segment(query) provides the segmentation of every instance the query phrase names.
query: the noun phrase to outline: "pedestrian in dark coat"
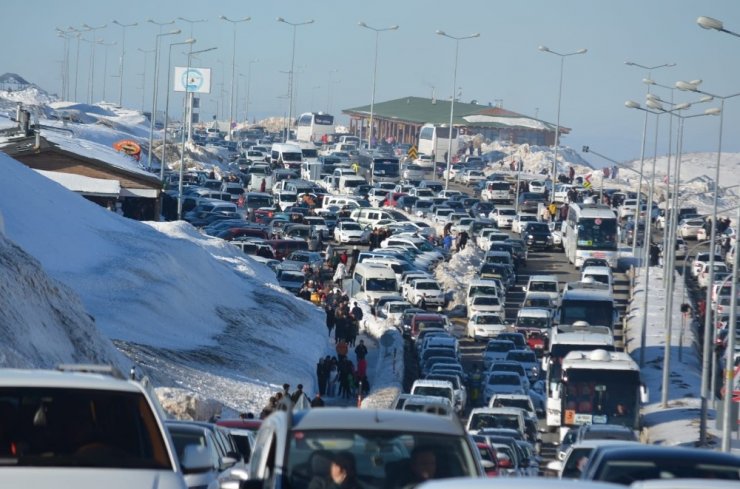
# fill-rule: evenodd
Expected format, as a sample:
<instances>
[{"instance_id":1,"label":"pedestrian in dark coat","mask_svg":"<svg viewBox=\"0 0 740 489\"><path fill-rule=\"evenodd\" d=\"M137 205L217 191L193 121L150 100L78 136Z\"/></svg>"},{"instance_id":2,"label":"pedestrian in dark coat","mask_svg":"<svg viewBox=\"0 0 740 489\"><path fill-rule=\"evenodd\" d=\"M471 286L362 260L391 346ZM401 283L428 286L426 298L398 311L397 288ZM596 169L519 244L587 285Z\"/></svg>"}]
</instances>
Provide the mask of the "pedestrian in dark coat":
<instances>
[{"instance_id":1,"label":"pedestrian in dark coat","mask_svg":"<svg viewBox=\"0 0 740 489\"><path fill-rule=\"evenodd\" d=\"M363 339L361 339L358 345L354 349L358 363L360 362L358 361L365 359L368 353L368 350L365 344Z\"/></svg>"},{"instance_id":2,"label":"pedestrian in dark coat","mask_svg":"<svg viewBox=\"0 0 740 489\"><path fill-rule=\"evenodd\" d=\"M317 393L311 402L311 407L313 408L324 407L325 405L320 393Z\"/></svg>"},{"instance_id":3,"label":"pedestrian in dark coat","mask_svg":"<svg viewBox=\"0 0 740 489\"><path fill-rule=\"evenodd\" d=\"M326 317L326 326L328 330L328 336L331 337L331 333L335 326L335 311L328 302L325 307ZM329 299L327 296L327 303Z\"/></svg>"}]
</instances>

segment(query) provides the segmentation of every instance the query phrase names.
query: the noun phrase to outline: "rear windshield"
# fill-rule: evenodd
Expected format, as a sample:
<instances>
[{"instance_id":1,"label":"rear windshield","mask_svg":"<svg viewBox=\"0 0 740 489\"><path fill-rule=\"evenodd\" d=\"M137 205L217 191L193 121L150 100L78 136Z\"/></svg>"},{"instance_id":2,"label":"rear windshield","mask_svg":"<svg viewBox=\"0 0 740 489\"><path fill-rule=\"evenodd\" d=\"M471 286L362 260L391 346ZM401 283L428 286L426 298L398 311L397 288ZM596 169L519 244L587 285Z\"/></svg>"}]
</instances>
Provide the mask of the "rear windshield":
<instances>
[{"instance_id":1,"label":"rear windshield","mask_svg":"<svg viewBox=\"0 0 740 489\"><path fill-rule=\"evenodd\" d=\"M142 393L66 388L0 387L0 465L59 467L83 467L172 470L165 443L155 417Z\"/></svg>"}]
</instances>

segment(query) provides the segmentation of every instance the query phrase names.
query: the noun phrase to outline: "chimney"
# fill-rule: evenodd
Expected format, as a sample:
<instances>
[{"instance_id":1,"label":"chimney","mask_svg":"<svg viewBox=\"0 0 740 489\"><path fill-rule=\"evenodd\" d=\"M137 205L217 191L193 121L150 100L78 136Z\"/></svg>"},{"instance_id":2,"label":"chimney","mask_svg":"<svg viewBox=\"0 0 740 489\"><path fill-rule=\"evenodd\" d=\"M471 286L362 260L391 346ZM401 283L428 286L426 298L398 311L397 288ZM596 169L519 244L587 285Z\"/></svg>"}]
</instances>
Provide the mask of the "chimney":
<instances>
[{"instance_id":1,"label":"chimney","mask_svg":"<svg viewBox=\"0 0 740 489\"><path fill-rule=\"evenodd\" d=\"M20 113L21 118L20 119L20 124L21 130L25 136L30 136L30 112L25 110L21 110Z\"/></svg>"},{"instance_id":2,"label":"chimney","mask_svg":"<svg viewBox=\"0 0 740 489\"><path fill-rule=\"evenodd\" d=\"M435 87L432 87L431 103L434 104L436 104Z\"/></svg>"}]
</instances>

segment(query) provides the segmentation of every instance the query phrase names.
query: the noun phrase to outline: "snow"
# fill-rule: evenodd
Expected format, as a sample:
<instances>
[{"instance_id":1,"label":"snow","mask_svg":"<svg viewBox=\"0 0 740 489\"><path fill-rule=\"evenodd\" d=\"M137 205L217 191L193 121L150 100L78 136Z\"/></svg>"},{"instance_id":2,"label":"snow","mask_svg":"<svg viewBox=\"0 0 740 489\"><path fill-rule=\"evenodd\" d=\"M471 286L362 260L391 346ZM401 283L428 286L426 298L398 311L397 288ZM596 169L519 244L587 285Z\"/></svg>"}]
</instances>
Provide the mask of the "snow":
<instances>
[{"instance_id":1,"label":"snow","mask_svg":"<svg viewBox=\"0 0 740 489\"><path fill-rule=\"evenodd\" d=\"M58 172L39 170L34 170L43 176L58 183L71 191L90 195L89 194L118 197L121 189L120 182L113 180L93 178L80 175Z\"/></svg>"},{"instance_id":2,"label":"snow","mask_svg":"<svg viewBox=\"0 0 740 489\"><path fill-rule=\"evenodd\" d=\"M492 123L510 126L522 127L526 127L537 130L546 130L550 129L550 126L534 119L523 117L501 117L486 115L469 115L462 118L469 123Z\"/></svg>"},{"instance_id":3,"label":"snow","mask_svg":"<svg viewBox=\"0 0 740 489\"><path fill-rule=\"evenodd\" d=\"M469 241L467 246L461 251L452 255L451 260L441 263L435 270L434 275L442 289L448 291L452 291L452 298L449 304L449 308L453 309L458 306L464 306L466 302L467 285L476 278L481 265L484 253L476 246L474 242Z\"/></svg>"}]
</instances>

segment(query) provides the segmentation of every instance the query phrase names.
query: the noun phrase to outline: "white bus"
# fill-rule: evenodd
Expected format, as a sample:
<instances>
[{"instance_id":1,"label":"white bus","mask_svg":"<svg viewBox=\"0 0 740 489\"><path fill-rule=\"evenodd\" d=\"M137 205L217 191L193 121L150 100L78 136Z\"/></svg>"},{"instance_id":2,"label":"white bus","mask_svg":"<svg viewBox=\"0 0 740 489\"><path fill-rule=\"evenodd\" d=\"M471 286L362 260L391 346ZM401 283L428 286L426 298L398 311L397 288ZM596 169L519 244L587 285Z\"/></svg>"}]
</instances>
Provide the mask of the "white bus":
<instances>
[{"instance_id":1,"label":"white bus","mask_svg":"<svg viewBox=\"0 0 740 489\"><path fill-rule=\"evenodd\" d=\"M562 360L572 351L591 351L597 349L611 351L615 350L613 335L610 329L606 327L585 327L577 325L558 328L553 327L550 332L548 353L542 358L542 369L545 373L546 384L545 386L547 398L546 422L549 430L553 431L560 426L561 416L561 410L559 400L553 397L553 393L557 390L561 379Z\"/></svg>"},{"instance_id":2,"label":"white bus","mask_svg":"<svg viewBox=\"0 0 740 489\"><path fill-rule=\"evenodd\" d=\"M334 133L334 116L319 112L317 113L304 113L299 116L296 123L296 137L297 141L320 143L324 135L328 136Z\"/></svg>"},{"instance_id":3,"label":"white bus","mask_svg":"<svg viewBox=\"0 0 740 489\"><path fill-rule=\"evenodd\" d=\"M577 323L586 323L590 326L604 326L613 331L615 327L619 325L619 315L612 292L600 283L596 288L569 288L562 293L556 316L556 321L559 326L573 325Z\"/></svg>"},{"instance_id":4,"label":"white bus","mask_svg":"<svg viewBox=\"0 0 740 489\"><path fill-rule=\"evenodd\" d=\"M426 124L420 129L418 149L419 154L430 155L434 155L435 162L446 162L445 155L449 150L449 128L436 126L432 124ZM453 127L452 136L452 145L450 157L456 155L459 146L458 141L458 130Z\"/></svg>"},{"instance_id":5,"label":"white bus","mask_svg":"<svg viewBox=\"0 0 740 489\"><path fill-rule=\"evenodd\" d=\"M625 352L610 352L603 349L590 351L574 351L566 355L562 362L560 381L551 396L558 402L560 413L560 439L562 440L570 427L586 424L617 424L636 430L640 430L640 404L648 401L647 389L641 380L639 365Z\"/></svg>"},{"instance_id":6,"label":"white bus","mask_svg":"<svg viewBox=\"0 0 740 489\"><path fill-rule=\"evenodd\" d=\"M580 268L584 260L588 258L599 258L607 260L611 267L616 268L618 243L617 234L617 218L613 210L607 206L598 204L588 204L570 203L567 219L562 226L562 237L564 250L570 263L574 264L576 268Z\"/></svg>"}]
</instances>

